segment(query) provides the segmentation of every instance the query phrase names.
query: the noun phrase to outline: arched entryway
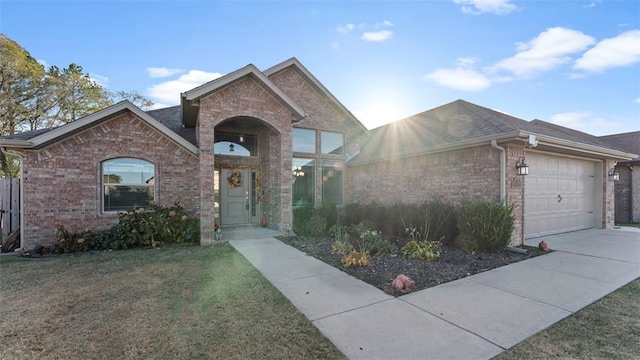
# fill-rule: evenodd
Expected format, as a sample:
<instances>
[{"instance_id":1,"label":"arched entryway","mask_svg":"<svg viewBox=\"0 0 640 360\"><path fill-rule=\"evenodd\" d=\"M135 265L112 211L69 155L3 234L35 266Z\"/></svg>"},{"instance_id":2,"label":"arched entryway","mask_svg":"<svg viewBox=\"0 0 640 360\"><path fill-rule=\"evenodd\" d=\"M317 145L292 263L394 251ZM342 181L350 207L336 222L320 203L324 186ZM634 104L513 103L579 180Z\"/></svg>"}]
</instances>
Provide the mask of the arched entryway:
<instances>
[{"instance_id":1,"label":"arched entryway","mask_svg":"<svg viewBox=\"0 0 640 360\"><path fill-rule=\"evenodd\" d=\"M234 117L222 122L214 128L214 211L215 221L222 226L263 225L273 227L280 222L280 173L281 141L279 133L271 126L262 120L251 117Z\"/></svg>"}]
</instances>

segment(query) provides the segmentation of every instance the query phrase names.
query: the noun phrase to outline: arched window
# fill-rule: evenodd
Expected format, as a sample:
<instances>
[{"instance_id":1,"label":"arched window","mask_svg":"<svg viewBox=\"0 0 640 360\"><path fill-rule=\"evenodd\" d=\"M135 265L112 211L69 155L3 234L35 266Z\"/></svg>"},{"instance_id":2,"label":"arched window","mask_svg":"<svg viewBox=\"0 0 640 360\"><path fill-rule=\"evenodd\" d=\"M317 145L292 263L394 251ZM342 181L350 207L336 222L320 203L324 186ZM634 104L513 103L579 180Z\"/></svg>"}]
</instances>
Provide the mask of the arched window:
<instances>
[{"instance_id":1,"label":"arched window","mask_svg":"<svg viewBox=\"0 0 640 360\"><path fill-rule=\"evenodd\" d=\"M106 212L136 209L149 207L151 202L155 200L155 168L154 164L143 160L132 158L118 158L105 161L102 164L102 182L103 204L103 211Z\"/></svg>"}]
</instances>

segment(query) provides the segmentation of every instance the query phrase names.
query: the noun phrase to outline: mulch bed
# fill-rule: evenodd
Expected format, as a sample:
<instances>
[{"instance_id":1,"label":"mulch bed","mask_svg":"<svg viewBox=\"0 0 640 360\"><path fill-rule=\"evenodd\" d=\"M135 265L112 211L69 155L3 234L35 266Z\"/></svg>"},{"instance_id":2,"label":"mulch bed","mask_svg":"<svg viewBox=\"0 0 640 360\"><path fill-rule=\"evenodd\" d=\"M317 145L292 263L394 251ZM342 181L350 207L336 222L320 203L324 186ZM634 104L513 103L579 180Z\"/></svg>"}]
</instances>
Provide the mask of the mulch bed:
<instances>
[{"instance_id":1,"label":"mulch bed","mask_svg":"<svg viewBox=\"0 0 640 360\"><path fill-rule=\"evenodd\" d=\"M542 252L534 248L529 248L527 254L523 254L506 250L495 253L468 253L460 249L446 245L442 246L442 256L434 261L409 260L400 255L374 256L367 266L345 268L341 262L342 256L331 253L332 238L309 238L298 236L290 236L282 239L283 242L304 252L392 295L400 295L391 290L391 281L400 274L404 274L416 282L411 291L424 289L520 261L543 254Z\"/></svg>"}]
</instances>

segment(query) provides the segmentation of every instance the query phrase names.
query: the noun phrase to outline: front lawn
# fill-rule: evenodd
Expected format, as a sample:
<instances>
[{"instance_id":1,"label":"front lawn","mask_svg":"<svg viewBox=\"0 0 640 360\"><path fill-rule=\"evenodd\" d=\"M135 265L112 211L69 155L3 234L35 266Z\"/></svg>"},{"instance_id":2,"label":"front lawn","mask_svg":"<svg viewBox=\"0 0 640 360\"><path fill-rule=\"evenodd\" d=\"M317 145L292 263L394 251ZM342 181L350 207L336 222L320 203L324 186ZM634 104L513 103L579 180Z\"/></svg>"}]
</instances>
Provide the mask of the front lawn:
<instances>
[{"instance_id":1,"label":"front lawn","mask_svg":"<svg viewBox=\"0 0 640 360\"><path fill-rule=\"evenodd\" d=\"M31 259L4 256L0 258L0 359L112 359L131 358L160 359L237 358L344 358L340 351L321 334L294 306L239 254L227 244L212 247L178 246L154 250L139 250L108 252L96 252Z\"/></svg>"}]
</instances>

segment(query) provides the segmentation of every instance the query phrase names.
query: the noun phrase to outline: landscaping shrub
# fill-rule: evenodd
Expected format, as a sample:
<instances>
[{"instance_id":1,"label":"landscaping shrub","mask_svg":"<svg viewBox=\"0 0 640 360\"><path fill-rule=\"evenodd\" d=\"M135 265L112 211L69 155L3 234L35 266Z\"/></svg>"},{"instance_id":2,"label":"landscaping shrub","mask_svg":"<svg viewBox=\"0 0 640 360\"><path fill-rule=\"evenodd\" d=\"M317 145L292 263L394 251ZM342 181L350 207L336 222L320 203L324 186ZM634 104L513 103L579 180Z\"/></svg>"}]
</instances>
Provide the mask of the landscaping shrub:
<instances>
[{"instance_id":1,"label":"landscaping shrub","mask_svg":"<svg viewBox=\"0 0 640 360\"><path fill-rule=\"evenodd\" d=\"M299 207L293 209L293 232L298 235L303 236L308 236L317 237L326 235L327 231L327 219L320 215L320 209L316 209L311 205L308 205Z\"/></svg>"},{"instance_id":2,"label":"landscaping shrub","mask_svg":"<svg viewBox=\"0 0 640 360\"><path fill-rule=\"evenodd\" d=\"M458 228L460 232L460 239L462 248L470 252L475 251L494 252L502 250L509 244L511 235L514 228L513 204L497 203L490 201L463 199L458 216Z\"/></svg>"},{"instance_id":3,"label":"landscaping shrub","mask_svg":"<svg viewBox=\"0 0 640 360\"><path fill-rule=\"evenodd\" d=\"M348 226L340 225L332 225L329 230L329 234L337 241L349 242L350 240L349 228Z\"/></svg>"},{"instance_id":4,"label":"landscaping shrub","mask_svg":"<svg viewBox=\"0 0 640 360\"><path fill-rule=\"evenodd\" d=\"M423 241L418 241L412 240L403 246L400 251L403 256L409 259L423 260L427 261L431 261L439 258L442 254L441 248L439 243L435 242Z\"/></svg>"},{"instance_id":5,"label":"landscaping shrub","mask_svg":"<svg viewBox=\"0 0 640 360\"><path fill-rule=\"evenodd\" d=\"M100 232L92 232L88 231L76 233L71 233L61 225L56 225L58 242L53 247L53 252L62 253L94 250L121 249L150 246L155 247L171 243L199 242L199 220L188 215L183 207L176 203L168 208L152 204L150 211L138 210L119 214L119 222L109 230Z\"/></svg>"},{"instance_id":6,"label":"landscaping shrub","mask_svg":"<svg viewBox=\"0 0 640 360\"><path fill-rule=\"evenodd\" d=\"M360 267L368 265L369 259L370 261L370 256L368 252L360 252L357 250L352 250L347 256L342 259L342 263L343 263L345 267L356 266L360 266Z\"/></svg>"},{"instance_id":7,"label":"landscaping shrub","mask_svg":"<svg viewBox=\"0 0 640 360\"><path fill-rule=\"evenodd\" d=\"M337 225L338 223L338 216L337 209L336 205L330 202L329 203L325 203L319 208L318 213L319 216L325 219L327 224L333 225Z\"/></svg>"},{"instance_id":8,"label":"landscaping shrub","mask_svg":"<svg viewBox=\"0 0 640 360\"><path fill-rule=\"evenodd\" d=\"M424 221L422 229L421 229L424 236L424 240L429 241L434 241L452 244L457 234L456 219L456 214L453 206L445 203L438 199L434 199L424 205Z\"/></svg>"},{"instance_id":9,"label":"landscaping shrub","mask_svg":"<svg viewBox=\"0 0 640 360\"><path fill-rule=\"evenodd\" d=\"M397 252L396 246L392 243L384 239L380 231L370 229L370 228L361 224L359 225L352 225L351 230L354 247L362 253L367 253L373 255L382 255L393 254Z\"/></svg>"}]
</instances>

